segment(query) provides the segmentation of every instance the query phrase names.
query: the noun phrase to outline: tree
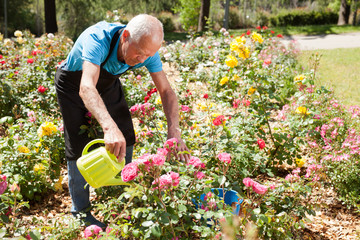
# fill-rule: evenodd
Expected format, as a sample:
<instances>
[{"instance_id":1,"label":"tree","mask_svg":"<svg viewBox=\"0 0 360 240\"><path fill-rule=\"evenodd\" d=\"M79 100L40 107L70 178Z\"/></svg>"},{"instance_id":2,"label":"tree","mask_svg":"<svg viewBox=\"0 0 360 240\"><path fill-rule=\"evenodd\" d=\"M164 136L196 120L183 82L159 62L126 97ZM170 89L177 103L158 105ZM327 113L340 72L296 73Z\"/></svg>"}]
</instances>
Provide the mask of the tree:
<instances>
[{"instance_id":1,"label":"tree","mask_svg":"<svg viewBox=\"0 0 360 240\"><path fill-rule=\"evenodd\" d=\"M202 31L204 30L206 25L209 18L210 10L210 6L211 0L201 0L201 5L199 18L198 25L198 31Z\"/></svg>"},{"instance_id":2,"label":"tree","mask_svg":"<svg viewBox=\"0 0 360 240\"><path fill-rule=\"evenodd\" d=\"M55 33L59 30L58 29L56 18L56 7L55 0L44 0L45 19L45 29L46 33Z\"/></svg>"},{"instance_id":3,"label":"tree","mask_svg":"<svg viewBox=\"0 0 360 240\"><path fill-rule=\"evenodd\" d=\"M350 10L350 6L347 1L348 0L341 0L341 3L339 12L339 16L337 25L343 25L348 24L349 20Z\"/></svg>"}]
</instances>

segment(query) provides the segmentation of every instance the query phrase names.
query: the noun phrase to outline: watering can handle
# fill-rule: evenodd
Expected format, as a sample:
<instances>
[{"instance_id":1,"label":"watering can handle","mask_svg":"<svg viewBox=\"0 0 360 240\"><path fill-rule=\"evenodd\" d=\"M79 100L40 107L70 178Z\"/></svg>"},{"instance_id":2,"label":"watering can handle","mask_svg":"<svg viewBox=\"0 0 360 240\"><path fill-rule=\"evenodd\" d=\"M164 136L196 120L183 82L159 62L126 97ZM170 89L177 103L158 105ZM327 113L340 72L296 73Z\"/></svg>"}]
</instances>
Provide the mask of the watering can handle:
<instances>
[{"instance_id":1,"label":"watering can handle","mask_svg":"<svg viewBox=\"0 0 360 240\"><path fill-rule=\"evenodd\" d=\"M93 145L98 143L102 143L105 144L105 141L102 139L97 139L90 141L84 148L82 154L82 155L86 155L88 153L88 149Z\"/></svg>"}]
</instances>

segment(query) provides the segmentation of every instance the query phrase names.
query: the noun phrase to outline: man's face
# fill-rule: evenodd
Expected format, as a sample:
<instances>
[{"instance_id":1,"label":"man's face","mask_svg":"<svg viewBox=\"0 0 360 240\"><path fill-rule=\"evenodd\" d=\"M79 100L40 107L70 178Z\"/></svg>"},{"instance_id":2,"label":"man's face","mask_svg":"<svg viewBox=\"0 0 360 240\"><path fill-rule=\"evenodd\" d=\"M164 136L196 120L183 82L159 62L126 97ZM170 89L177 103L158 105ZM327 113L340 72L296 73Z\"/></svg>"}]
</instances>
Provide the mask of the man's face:
<instances>
[{"instance_id":1,"label":"man's face","mask_svg":"<svg viewBox=\"0 0 360 240\"><path fill-rule=\"evenodd\" d=\"M155 43L153 42L151 37L145 37L143 38L137 43L133 41L130 41L128 37L124 37L122 48L122 55L124 62L130 66L133 66L137 64L142 63L150 56L154 56L161 46L161 43Z\"/></svg>"}]
</instances>

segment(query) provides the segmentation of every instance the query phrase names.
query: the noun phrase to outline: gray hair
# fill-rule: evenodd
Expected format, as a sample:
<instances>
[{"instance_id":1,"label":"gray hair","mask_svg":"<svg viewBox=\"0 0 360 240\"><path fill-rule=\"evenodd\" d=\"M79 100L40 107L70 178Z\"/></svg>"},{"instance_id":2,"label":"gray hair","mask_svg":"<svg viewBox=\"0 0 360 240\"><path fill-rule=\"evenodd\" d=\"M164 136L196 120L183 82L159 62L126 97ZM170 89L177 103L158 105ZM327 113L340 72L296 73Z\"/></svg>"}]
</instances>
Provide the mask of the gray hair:
<instances>
[{"instance_id":1,"label":"gray hair","mask_svg":"<svg viewBox=\"0 0 360 240\"><path fill-rule=\"evenodd\" d=\"M141 38L145 36L149 36L152 37L152 40L158 42L162 42L164 34L163 33L163 25L157 18L150 15L144 14L139 14L130 20L125 29L129 31L130 35L130 41L134 41L138 43Z\"/></svg>"}]
</instances>

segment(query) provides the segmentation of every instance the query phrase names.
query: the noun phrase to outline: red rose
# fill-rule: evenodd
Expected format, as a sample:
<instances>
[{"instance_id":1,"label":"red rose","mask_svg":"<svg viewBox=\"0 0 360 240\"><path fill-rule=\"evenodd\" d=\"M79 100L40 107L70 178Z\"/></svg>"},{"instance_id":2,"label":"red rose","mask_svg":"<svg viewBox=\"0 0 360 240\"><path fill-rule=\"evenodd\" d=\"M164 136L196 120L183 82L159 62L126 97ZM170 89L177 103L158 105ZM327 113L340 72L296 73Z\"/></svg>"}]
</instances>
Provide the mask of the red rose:
<instances>
[{"instance_id":1,"label":"red rose","mask_svg":"<svg viewBox=\"0 0 360 240\"><path fill-rule=\"evenodd\" d=\"M207 99L208 98L208 94L204 94L203 97L203 98Z\"/></svg>"},{"instance_id":2,"label":"red rose","mask_svg":"<svg viewBox=\"0 0 360 240\"><path fill-rule=\"evenodd\" d=\"M251 34L251 31L249 29L246 34L249 35Z\"/></svg>"},{"instance_id":3,"label":"red rose","mask_svg":"<svg viewBox=\"0 0 360 240\"><path fill-rule=\"evenodd\" d=\"M283 38L283 35L282 34L278 34L277 37L279 38Z\"/></svg>"},{"instance_id":4,"label":"red rose","mask_svg":"<svg viewBox=\"0 0 360 240\"><path fill-rule=\"evenodd\" d=\"M258 138L257 143L260 149L264 149L265 147L265 141L263 139L259 139Z\"/></svg>"},{"instance_id":5,"label":"red rose","mask_svg":"<svg viewBox=\"0 0 360 240\"><path fill-rule=\"evenodd\" d=\"M38 92L43 94L47 89L48 88L43 87L45 86L40 85L38 88Z\"/></svg>"},{"instance_id":6,"label":"red rose","mask_svg":"<svg viewBox=\"0 0 360 240\"><path fill-rule=\"evenodd\" d=\"M269 31L273 34L275 33L273 30Z\"/></svg>"},{"instance_id":7,"label":"red rose","mask_svg":"<svg viewBox=\"0 0 360 240\"><path fill-rule=\"evenodd\" d=\"M257 26L256 29L261 30L261 26Z\"/></svg>"},{"instance_id":8,"label":"red rose","mask_svg":"<svg viewBox=\"0 0 360 240\"><path fill-rule=\"evenodd\" d=\"M263 30L267 30L269 28L267 26L263 26Z\"/></svg>"},{"instance_id":9,"label":"red rose","mask_svg":"<svg viewBox=\"0 0 360 240\"><path fill-rule=\"evenodd\" d=\"M213 124L216 126L222 125L226 121L224 115L220 115L218 116L213 120Z\"/></svg>"},{"instance_id":10,"label":"red rose","mask_svg":"<svg viewBox=\"0 0 360 240\"><path fill-rule=\"evenodd\" d=\"M34 63L34 59L33 58L29 58L28 60L27 58L27 62L30 64Z\"/></svg>"},{"instance_id":11,"label":"red rose","mask_svg":"<svg viewBox=\"0 0 360 240\"><path fill-rule=\"evenodd\" d=\"M150 97L148 95L144 97L144 102L147 103L147 101L148 101Z\"/></svg>"}]
</instances>

